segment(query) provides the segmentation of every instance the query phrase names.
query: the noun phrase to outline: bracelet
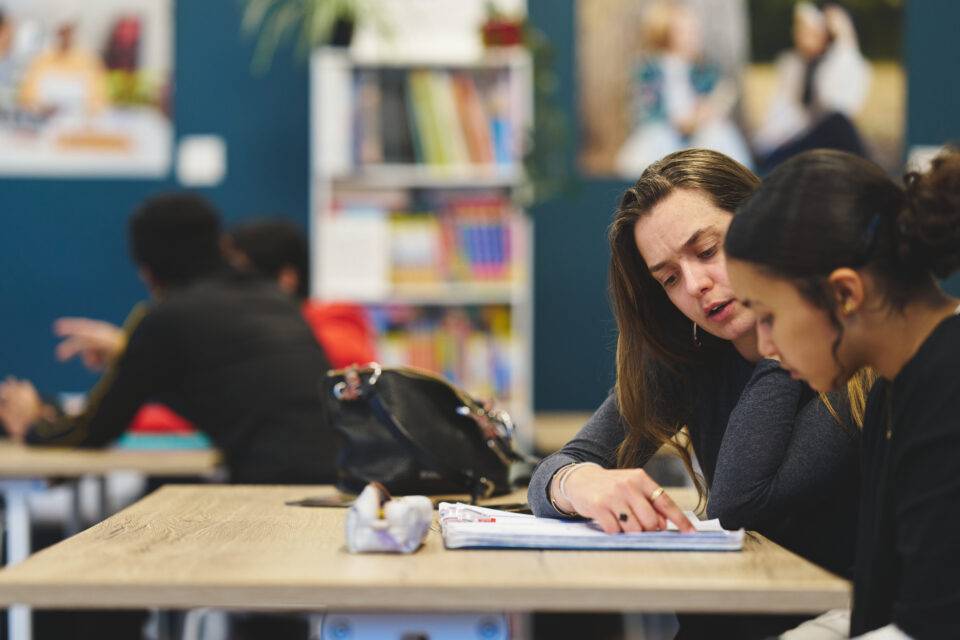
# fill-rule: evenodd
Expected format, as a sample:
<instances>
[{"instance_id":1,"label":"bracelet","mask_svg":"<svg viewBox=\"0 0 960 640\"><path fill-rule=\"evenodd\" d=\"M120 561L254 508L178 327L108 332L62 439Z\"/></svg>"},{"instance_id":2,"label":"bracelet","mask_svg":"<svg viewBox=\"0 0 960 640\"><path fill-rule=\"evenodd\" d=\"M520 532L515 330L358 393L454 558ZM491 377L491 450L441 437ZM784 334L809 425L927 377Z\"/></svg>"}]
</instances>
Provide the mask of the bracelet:
<instances>
[{"instance_id":1,"label":"bracelet","mask_svg":"<svg viewBox=\"0 0 960 640\"><path fill-rule=\"evenodd\" d=\"M579 514L574 511L573 512L569 512L561 508L557 503L552 492L550 490L549 485L552 484L552 478L551 481L548 485L548 490L547 490L549 502L554 509L562 515L568 517L578 517ZM559 491L559 482L563 480L564 476L570 468L576 465L576 463L570 463L560 468L554 475L558 480L558 493Z\"/></svg>"},{"instance_id":2,"label":"bracelet","mask_svg":"<svg viewBox=\"0 0 960 640\"><path fill-rule=\"evenodd\" d=\"M571 474L576 468L588 465L601 466L591 462L579 462L577 463L571 463L562 467L556 472L555 476L557 480L557 488L560 495L568 503L573 504L566 492L566 481ZM579 517L580 514L575 511L567 511L559 507L548 487L548 494L549 500L554 509L563 515L570 517Z\"/></svg>"}]
</instances>

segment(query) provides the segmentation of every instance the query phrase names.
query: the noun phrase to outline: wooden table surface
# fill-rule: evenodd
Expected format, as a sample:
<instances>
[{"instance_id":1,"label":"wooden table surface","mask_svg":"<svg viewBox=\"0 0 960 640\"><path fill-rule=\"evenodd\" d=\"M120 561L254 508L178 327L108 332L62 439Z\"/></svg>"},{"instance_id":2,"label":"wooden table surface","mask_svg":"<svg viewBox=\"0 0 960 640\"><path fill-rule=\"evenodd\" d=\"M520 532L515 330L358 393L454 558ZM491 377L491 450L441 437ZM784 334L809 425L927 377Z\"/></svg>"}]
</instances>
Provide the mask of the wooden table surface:
<instances>
[{"instance_id":1,"label":"wooden table surface","mask_svg":"<svg viewBox=\"0 0 960 640\"><path fill-rule=\"evenodd\" d=\"M114 471L137 471L156 476L201 476L211 474L219 464L220 454L212 449L138 450L113 448L101 449L80 449L28 446L0 440L0 478L76 477L91 474L100 475Z\"/></svg>"},{"instance_id":2,"label":"wooden table surface","mask_svg":"<svg viewBox=\"0 0 960 640\"><path fill-rule=\"evenodd\" d=\"M284 502L332 491L329 487L172 485L163 488L103 522L0 573L0 604L22 603L40 607L152 607L173 608L207 606L247 609L319 609L435 611L705 611L811 613L849 605L849 584L760 537L750 537L743 552L615 552L496 550L444 550L438 530L431 530L424 548L412 555L352 555L344 548L345 509L285 506ZM693 501L688 489L675 493L681 504ZM510 496L492 502L507 502Z\"/></svg>"}]
</instances>

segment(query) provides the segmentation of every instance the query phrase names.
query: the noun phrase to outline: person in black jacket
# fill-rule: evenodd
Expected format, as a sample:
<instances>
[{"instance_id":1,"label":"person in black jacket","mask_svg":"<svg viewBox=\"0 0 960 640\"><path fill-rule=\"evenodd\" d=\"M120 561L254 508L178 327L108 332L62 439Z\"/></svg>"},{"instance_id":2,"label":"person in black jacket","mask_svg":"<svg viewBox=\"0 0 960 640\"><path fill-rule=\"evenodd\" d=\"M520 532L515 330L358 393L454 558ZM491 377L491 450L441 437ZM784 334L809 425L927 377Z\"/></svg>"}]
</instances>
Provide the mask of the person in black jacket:
<instances>
[{"instance_id":1,"label":"person in black jacket","mask_svg":"<svg viewBox=\"0 0 960 640\"><path fill-rule=\"evenodd\" d=\"M10 379L0 386L0 417L12 438L32 443L100 448L119 437L143 402L160 397L207 434L224 455L231 481L249 483L326 483L335 479L336 440L327 415L322 387L330 363L292 300L268 280L226 269L220 255L220 216L208 202L192 194L168 194L149 199L129 219L131 255L153 298L153 304L137 306L128 320L125 333L99 342L94 337L73 335L60 345L70 352L84 353L86 361L108 361L109 366L91 393L83 414L64 418L42 402L30 381Z\"/></svg>"},{"instance_id":2,"label":"person in black jacket","mask_svg":"<svg viewBox=\"0 0 960 640\"><path fill-rule=\"evenodd\" d=\"M798 155L775 170L735 217L726 239L729 272L737 295L757 314L759 346L764 355L778 357L786 370L822 392L842 385L856 370L869 365L881 376L868 398L862 438L862 492L854 571L854 595L848 635L857 636L882 628L882 637L960 638L960 516L955 509L960 497L960 299L945 294L937 283L960 267L960 152L949 150L935 160L929 173L908 173L904 187L895 183L877 165L847 153L819 150ZM786 637L812 638L830 622L846 638L845 616L833 615L813 628L799 629ZM833 523L823 518L820 525L827 531Z\"/></svg>"}]
</instances>

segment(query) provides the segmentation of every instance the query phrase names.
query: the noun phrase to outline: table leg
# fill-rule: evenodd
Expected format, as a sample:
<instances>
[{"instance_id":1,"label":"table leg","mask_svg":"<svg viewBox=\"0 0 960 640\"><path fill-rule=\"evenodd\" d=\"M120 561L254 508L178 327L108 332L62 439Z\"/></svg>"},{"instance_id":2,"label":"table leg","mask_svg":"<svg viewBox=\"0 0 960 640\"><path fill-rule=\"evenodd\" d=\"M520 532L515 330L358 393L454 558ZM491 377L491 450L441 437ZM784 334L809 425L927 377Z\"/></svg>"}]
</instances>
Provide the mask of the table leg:
<instances>
[{"instance_id":1,"label":"table leg","mask_svg":"<svg viewBox=\"0 0 960 640\"><path fill-rule=\"evenodd\" d=\"M98 503L97 507L98 511L95 515L95 523L99 523L105 519L110 515L109 492L108 487L108 478L105 474L96 478L98 493Z\"/></svg>"},{"instance_id":2,"label":"table leg","mask_svg":"<svg viewBox=\"0 0 960 640\"><path fill-rule=\"evenodd\" d=\"M2 484L5 500L4 521L6 536L6 565L13 565L26 559L30 552L30 520L26 496L36 483L8 481ZM8 608L8 637L12 640L29 640L32 635L32 620L30 607L22 605L14 605Z\"/></svg>"},{"instance_id":3,"label":"table leg","mask_svg":"<svg viewBox=\"0 0 960 640\"><path fill-rule=\"evenodd\" d=\"M64 531L65 536L69 537L79 532L82 528L81 487L81 479L76 479L68 481L69 501L69 507L67 515L67 520L65 524Z\"/></svg>"}]
</instances>

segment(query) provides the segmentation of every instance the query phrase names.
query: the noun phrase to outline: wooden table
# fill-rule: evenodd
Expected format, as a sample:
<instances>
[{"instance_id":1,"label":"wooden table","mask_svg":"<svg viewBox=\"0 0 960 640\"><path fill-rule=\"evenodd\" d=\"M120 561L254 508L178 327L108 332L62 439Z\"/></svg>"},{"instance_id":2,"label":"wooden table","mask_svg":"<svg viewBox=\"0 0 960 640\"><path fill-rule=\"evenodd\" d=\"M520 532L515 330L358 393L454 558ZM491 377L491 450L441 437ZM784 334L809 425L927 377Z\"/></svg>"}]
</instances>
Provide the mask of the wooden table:
<instances>
[{"instance_id":1,"label":"wooden table","mask_svg":"<svg viewBox=\"0 0 960 640\"><path fill-rule=\"evenodd\" d=\"M210 475L218 468L220 457L216 450L173 450L75 449L24 446L8 441L0 441L0 487L5 499L4 520L6 535L6 565L16 564L26 558L30 551L30 519L27 504L27 494L44 488L48 478L78 478L89 475L102 476L113 471L135 471L154 476L168 476L187 477ZM13 608L9 615L10 637L20 640L31 637L29 610ZM74 490L72 502L72 520L79 522L78 496ZM105 508L103 487L101 483L100 509Z\"/></svg>"},{"instance_id":2,"label":"wooden table","mask_svg":"<svg viewBox=\"0 0 960 640\"><path fill-rule=\"evenodd\" d=\"M414 611L634 611L814 613L849 605L849 584L761 537L750 537L741 553L444 550L438 530L431 531L424 547L413 555L350 555L344 545L345 509L285 506L284 502L330 491L328 487L168 486L163 488L99 524L0 573L0 604L20 603L40 607L114 608L131 607L187 608L205 606L240 609L320 609ZM693 501L688 489L675 493L681 504Z\"/></svg>"},{"instance_id":3,"label":"wooden table","mask_svg":"<svg viewBox=\"0 0 960 640\"><path fill-rule=\"evenodd\" d=\"M19 445L8 441L0 441L0 478L28 478L77 477L90 474L101 475L115 471L136 471L155 476L202 476L211 474L219 464L220 456L214 449L136 450L114 448L100 449L76 449Z\"/></svg>"}]
</instances>

